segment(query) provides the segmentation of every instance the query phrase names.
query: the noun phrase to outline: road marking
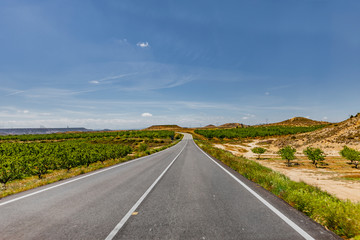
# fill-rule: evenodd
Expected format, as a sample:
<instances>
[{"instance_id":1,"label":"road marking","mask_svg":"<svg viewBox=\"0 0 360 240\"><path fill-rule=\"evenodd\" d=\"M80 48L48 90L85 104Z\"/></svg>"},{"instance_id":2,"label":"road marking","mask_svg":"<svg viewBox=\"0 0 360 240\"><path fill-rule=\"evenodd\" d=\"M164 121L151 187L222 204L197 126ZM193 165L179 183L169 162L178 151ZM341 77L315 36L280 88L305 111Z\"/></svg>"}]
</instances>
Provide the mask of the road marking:
<instances>
[{"instance_id":1,"label":"road marking","mask_svg":"<svg viewBox=\"0 0 360 240\"><path fill-rule=\"evenodd\" d=\"M140 198L133 206L128 212L120 221L110 233L106 238L105 240L112 240L119 231L143 201L155 186L163 176L173 164L175 161L180 155L185 148L188 142L187 140L185 145L179 153L172 161L167 167L153 183Z\"/></svg>"},{"instance_id":2,"label":"road marking","mask_svg":"<svg viewBox=\"0 0 360 240\"><path fill-rule=\"evenodd\" d=\"M223 170L227 173L240 184L253 195L261 202L266 206L284 221L297 232L303 237L307 240L316 240L313 238L296 224L288 218L273 206L263 198L244 183L236 177L230 172L222 166L211 157L205 152L195 143L194 143L199 150L203 153L216 164Z\"/></svg>"},{"instance_id":3,"label":"road marking","mask_svg":"<svg viewBox=\"0 0 360 240\"><path fill-rule=\"evenodd\" d=\"M112 166L105 169L101 170L73 179L44 189L16 198L0 203L0 207L1 206L20 200L37 194L56 188L73 182L92 176L109 170L123 166L128 164L133 163L148 157L157 155L158 154L162 153L167 150L171 148L173 147L171 147L169 148L168 148L163 151L158 152L150 155L141 157L136 159L130 160L126 162L118 164L119 165ZM177 145L176 143L175 147Z\"/></svg>"}]
</instances>

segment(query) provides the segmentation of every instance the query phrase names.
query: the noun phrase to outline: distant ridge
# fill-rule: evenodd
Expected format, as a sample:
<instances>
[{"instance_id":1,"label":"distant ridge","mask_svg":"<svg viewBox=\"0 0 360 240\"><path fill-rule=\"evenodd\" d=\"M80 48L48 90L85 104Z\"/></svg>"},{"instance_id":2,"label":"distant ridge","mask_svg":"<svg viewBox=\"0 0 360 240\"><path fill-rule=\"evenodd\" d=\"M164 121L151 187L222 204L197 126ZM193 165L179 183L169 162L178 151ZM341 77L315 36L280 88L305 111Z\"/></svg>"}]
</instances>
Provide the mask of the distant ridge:
<instances>
[{"instance_id":1,"label":"distant ridge","mask_svg":"<svg viewBox=\"0 0 360 240\"><path fill-rule=\"evenodd\" d=\"M227 124L223 124L219 126L217 127L219 128L241 128L246 127L248 126L240 123L225 123Z\"/></svg>"},{"instance_id":2,"label":"distant ridge","mask_svg":"<svg viewBox=\"0 0 360 240\"><path fill-rule=\"evenodd\" d=\"M48 134L55 133L74 132L81 132L92 131L92 130L81 127L77 128L8 128L0 129L0 135L16 135L35 134Z\"/></svg>"},{"instance_id":3,"label":"distant ridge","mask_svg":"<svg viewBox=\"0 0 360 240\"><path fill-rule=\"evenodd\" d=\"M275 126L279 125L288 126L311 126L318 125L331 124L328 122L322 121L318 121L303 117L295 117L281 122L268 124L264 125L266 126Z\"/></svg>"},{"instance_id":4,"label":"distant ridge","mask_svg":"<svg viewBox=\"0 0 360 240\"><path fill-rule=\"evenodd\" d=\"M203 127L201 128L218 128L214 125L211 124Z\"/></svg>"},{"instance_id":5,"label":"distant ridge","mask_svg":"<svg viewBox=\"0 0 360 240\"><path fill-rule=\"evenodd\" d=\"M153 125L147 128L144 129L146 130L168 130L181 129L183 128L177 125Z\"/></svg>"},{"instance_id":6,"label":"distant ridge","mask_svg":"<svg viewBox=\"0 0 360 240\"><path fill-rule=\"evenodd\" d=\"M248 127L248 125L246 125L239 123L227 123L217 126L212 124L202 127L204 129L211 129L228 128L239 128Z\"/></svg>"}]
</instances>

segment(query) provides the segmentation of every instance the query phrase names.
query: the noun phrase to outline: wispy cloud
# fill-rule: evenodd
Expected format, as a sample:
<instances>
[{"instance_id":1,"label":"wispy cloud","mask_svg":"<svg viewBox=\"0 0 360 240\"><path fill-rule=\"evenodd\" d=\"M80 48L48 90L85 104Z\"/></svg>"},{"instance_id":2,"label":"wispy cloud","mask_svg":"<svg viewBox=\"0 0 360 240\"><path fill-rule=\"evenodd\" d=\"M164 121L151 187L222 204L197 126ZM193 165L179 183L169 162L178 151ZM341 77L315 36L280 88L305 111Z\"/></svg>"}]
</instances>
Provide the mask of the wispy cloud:
<instances>
[{"instance_id":1,"label":"wispy cloud","mask_svg":"<svg viewBox=\"0 0 360 240\"><path fill-rule=\"evenodd\" d=\"M138 42L136 45L139 47L143 48L147 48L150 47L149 43L147 42Z\"/></svg>"},{"instance_id":2,"label":"wispy cloud","mask_svg":"<svg viewBox=\"0 0 360 240\"><path fill-rule=\"evenodd\" d=\"M267 89L270 91L272 91L284 89L292 87L292 85L290 84L286 84L288 85L283 85L275 86Z\"/></svg>"},{"instance_id":3,"label":"wispy cloud","mask_svg":"<svg viewBox=\"0 0 360 240\"><path fill-rule=\"evenodd\" d=\"M16 89L6 88L0 88L0 90L5 92L8 93L3 96L10 96L20 94L26 92L23 90Z\"/></svg>"},{"instance_id":4,"label":"wispy cloud","mask_svg":"<svg viewBox=\"0 0 360 240\"><path fill-rule=\"evenodd\" d=\"M272 110L289 111L297 111L313 109L309 106L310 107L302 106L287 106L283 105L281 106L253 106L254 109L268 110Z\"/></svg>"},{"instance_id":5,"label":"wispy cloud","mask_svg":"<svg viewBox=\"0 0 360 240\"><path fill-rule=\"evenodd\" d=\"M128 40L125 38L121 39L116 39L113 41L119 44L128 44Z\"/></svg>"},{"instance_id":6,"label":"wispy cloud","mask_svg":"<svg viewBox=\"0 0 360 240\"><path fill-rule=\"evenodd\" d=\"M178 66L174 65L155 62L126 62L128 63L115 64L109 68L112 72L115 67L124 71L129 70L129 73L108 76L88 81L91 85L98 86L102 85L103 88L114 90L131 92L129 91L150 91L177 87L196 80L198 76L191 71L179 71Z\"/></svg>"},{"instance_id":7,"label":"wispy cloud","mask_svg":"<svg viewBox=\"0 0 360 240\"><path fill-rule=\"evenodd\" d=\"M53 98L57 98L62 97L79 95L85 93L92 92L95 90L72 90L56 88L33 88L35 89L30 89L26 90L26 94L23 95L29 98L49 98L49 99Z\"/></svg>"},{"instance_id":8,"label":"wispy cloud","mask_svg":"<svg viewBox=\"0 0 360 240\"><path fill-rule=\"evenodd\" d=\"M109 81L121 79L126 77L138 74L138 73L134 72L136 73L131 73L116 75L103 78L95 80L88 81L90 82L88 83L94 84L98 84Z\"/></svg>"},{"instance_id":9,"label":"wispy cloud","mask_svg":"<svg viewBox=\"0 0 360 240\"><path fill-rule=\"evenodd\" d=\"M4 96L10 96L20 94L20 93L24 93L26 91L20 91L22 90L18 91L15 91Z\"/></svg>"}]
</instances>

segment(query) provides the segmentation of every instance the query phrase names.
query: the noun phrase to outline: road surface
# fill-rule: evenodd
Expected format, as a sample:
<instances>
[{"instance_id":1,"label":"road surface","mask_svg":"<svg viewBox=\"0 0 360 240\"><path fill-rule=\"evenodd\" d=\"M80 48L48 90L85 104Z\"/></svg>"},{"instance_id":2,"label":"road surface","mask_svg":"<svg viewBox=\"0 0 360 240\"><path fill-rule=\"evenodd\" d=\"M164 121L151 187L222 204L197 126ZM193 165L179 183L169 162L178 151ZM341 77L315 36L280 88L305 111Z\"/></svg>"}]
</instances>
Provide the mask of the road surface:
<instances>
[{"instance_id":1,"label":"road surface","mask_svg":"<svg viewBox=\"0 0 360 240\"><path fill-rule=\"evenodd\" d=\"M0 199L0 239L167 239L341 239L328 231L265 190L208 156L197 147L190 134L185 134L184 139L176 146L155 154L63 181Z\"/></svg>"}]
</instances>

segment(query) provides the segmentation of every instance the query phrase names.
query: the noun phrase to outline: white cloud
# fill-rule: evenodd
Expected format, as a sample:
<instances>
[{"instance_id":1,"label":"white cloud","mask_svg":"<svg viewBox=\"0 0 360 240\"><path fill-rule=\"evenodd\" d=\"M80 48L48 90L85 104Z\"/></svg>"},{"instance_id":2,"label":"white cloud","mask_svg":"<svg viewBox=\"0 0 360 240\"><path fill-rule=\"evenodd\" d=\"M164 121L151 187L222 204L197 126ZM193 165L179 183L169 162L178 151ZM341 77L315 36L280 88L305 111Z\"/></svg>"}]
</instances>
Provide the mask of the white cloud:
<instances>
[{"instance_id":1,"label":"white cloud","mask_svg":"<svg viewBox=\"0 0 360 240\"><path fill-rule=\"evenodd\" d=\"M324 116L323 119L324 120L328 120L328 117Z\"/></svg>"},{"instance_id":2,"label":"white cloud","mask_svg":"<svg viewBox=\"0 0 360 240\"><path fill-rule=\"evenodd\" d=\"M267 96L270 95L270 92L265 92L265 96L266 94Z\"/></svg>"},{"instance_id":3,"label":"white cloud","mask_svg":"<svg viewBox=\"0 0 360 240\"><path fill-rule=\"evenodd\" d=\"M100 82L96 80L92 80L94 81L89 81L89 83L94 84L99 84Z\"/></svg>"},{"instance_id":4,"label":"white cloud","mask_svg":"<svg viewBox=\"0 0 360 240\"><path fill-rule=\"evenodd\" d=\"M27 110L18 110L15 112L23 114L27 114L31 111Z\"/></svg>"},{"instance_id":5,"label":"white cloud","mask_svg":"<svg viewBox=\"0 0 360 240\"><path fill-rule=\"evenodd\" d=\"M138 47L145 48L150 47L149 43L147 42L139 42L136 44Z\"/></svg>"},{"instance_id":6,"label":"white cloud","mask_svg":"<svg viewBox=\"0 0 360 240\"><path fill-rule=\"evenodd\" d=\"M249 118L253 118L256 116L252 114L245 114L245 116L241 118L244 120L251 119Z\"/></svg>"},{"instance_id":7,"label":"white cloud","mask_svg":"<svg viewBox=\"0 0 360 240\"><path fill-rule=\"evenodd\" d=\"M142 113L141 116L144 117L151 117L154 116L150 113Z\"/></svg>"}]
</instances>

